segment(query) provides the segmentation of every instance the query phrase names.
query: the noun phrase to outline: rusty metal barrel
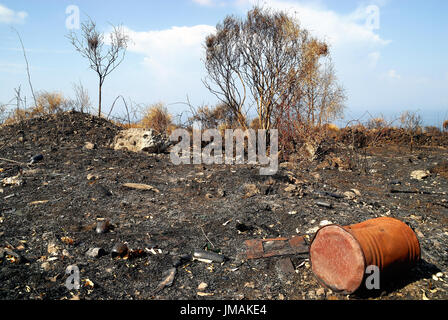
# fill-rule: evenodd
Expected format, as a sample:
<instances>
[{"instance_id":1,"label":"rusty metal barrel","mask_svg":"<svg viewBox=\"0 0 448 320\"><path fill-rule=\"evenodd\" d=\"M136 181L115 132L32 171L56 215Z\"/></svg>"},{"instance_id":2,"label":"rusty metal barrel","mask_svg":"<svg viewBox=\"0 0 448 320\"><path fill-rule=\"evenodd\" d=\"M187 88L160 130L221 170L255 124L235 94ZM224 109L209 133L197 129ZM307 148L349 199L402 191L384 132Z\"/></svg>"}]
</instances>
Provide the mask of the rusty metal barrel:
<instances>
[{"instance_id":1,"label":"rusty metal barrel","mask_svg":"<svg viewBox=\"0 0 448 320\"><path fill-rule=\"evenodd\" d=\"M327 225L317 231L310 245L310 259L313 273L325 286L335 291L350 294L356 291L361 287L366 274L366 268L373 265L378 267L381 279L393 276L410 269L418 262L421 256L420 244L416 235L410 227L400 220L388 217L380 217L349 226Z\"/></svg>"}]
</instances>

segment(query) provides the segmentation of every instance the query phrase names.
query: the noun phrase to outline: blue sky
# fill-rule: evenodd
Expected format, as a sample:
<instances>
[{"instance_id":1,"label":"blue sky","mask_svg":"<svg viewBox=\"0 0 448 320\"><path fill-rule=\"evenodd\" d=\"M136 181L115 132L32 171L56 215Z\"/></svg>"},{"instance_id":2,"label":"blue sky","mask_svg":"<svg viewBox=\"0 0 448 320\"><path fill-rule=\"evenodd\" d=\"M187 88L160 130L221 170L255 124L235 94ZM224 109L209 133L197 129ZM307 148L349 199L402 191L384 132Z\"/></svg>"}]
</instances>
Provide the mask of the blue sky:
<instances>
[{"instance_id":1,"label":"blue sky","mask_svg":"<svg viewBox=\"0 0 448 320\"><path fill-rule=\"evenodd\" d=\"M14 89L20 85L30 102L31 96L27 81L25 64L18 39L11 26L20 31L31 67L32 82L35 90L60 91L66 96L73 96L72 84L81 81L88 89L94 103L97 99L97 78L84 59L74 50L66 37L66 9L70 4L79 7L82 21L89 15L103 31L109 31L110 23L123 25L132 37L133 42L122 65L109 76L104 85L104 110L108 111L109 106L118 94L139 103L149 104L161 101L169 105L169 110L174 114L185 110L185 106L175 102L185 102L187 94L193 105L215 104L217 99L205 89L201 81L206 76L201 59L204 53L202 46L205 36L213 31L216 24L229 14L244 15L255 1L249 0L180 0L176 1L52 0L0 0L0 103L6 103L14 97ZM382 114L388 119L396 118L403 110L419 111L426 124L440 125L443 120L448 119L448 21L448 0L421 1L409 0L319 0L315 1L275 0L260 0L256 2L275 9L286 10L317 36L329 42L337 75L348 96L345 121L360 117L367 110L374 116Z\"/></svg>"}]
</instances>

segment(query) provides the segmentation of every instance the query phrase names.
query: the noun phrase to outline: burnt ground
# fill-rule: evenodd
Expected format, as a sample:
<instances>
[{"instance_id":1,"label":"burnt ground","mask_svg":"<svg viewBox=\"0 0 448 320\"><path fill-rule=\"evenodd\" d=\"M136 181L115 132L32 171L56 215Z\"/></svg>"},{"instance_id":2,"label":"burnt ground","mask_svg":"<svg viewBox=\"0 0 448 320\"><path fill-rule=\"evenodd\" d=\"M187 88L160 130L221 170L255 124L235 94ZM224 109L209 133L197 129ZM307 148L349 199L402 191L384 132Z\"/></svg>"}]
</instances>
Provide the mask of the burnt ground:
<instances>
[{"instance_id":1,"label":"burnt ground","mask_svg":"<svg viewBox=\"0 0 448 320\"><path fill-rule=\"evenodd\" d=\"M29 120L0 130L0 180L19 175L22 185L0 185L0 247L9 249L0 256L0 299L323 299L448 299L448 202L447 149L442 147L415 147L411 153L408 146L390 145L366 149L361 152L339 145L323 158L313 161L281 164L277 174L271 177L259 176L259 167L248 165L172 165L168 154L153 155L112 150L109 145L119 128L105 120L77 113L67 113ZM250 239L312 234L324 219L344 226L380 216L396 217L409 224L421 240L422 261L410 271L383 284L381 290L347 296L323 288L313 275L307 255L289 256L295 270L291 273L278 262L282 256L246 261L244 241ZM229 258L223 264L184 260L178 264L173 284L158 291L158 286L179 256L191 254L196 249L214 250ZM67 279L66 268L71 264L79 267L82 288L68 290L65 285ZM112 257L111 250L116 243L126 243L132 254L121 257ZM95 230L97 219L109 219L112 228L106 233L98 234ZM432 171L431 175L423 180L410 179L410 172L420 169ZM153 186L156 190L136 190L123 187L123 183L141 183ZM104 248L105 254L97 258L86 257L86 250L94 247ZM361 194L351 199L336 196L354 188ZM27 165L32 155L43 154L43 160ZM86 142L97 144L95 149L84 148ZM205 289L197 289L202 282L208 285ZM331 207L320 206L318 202L327 202ZM393 193L391 189L413 193Z\"/></svg>"}]
</instances>

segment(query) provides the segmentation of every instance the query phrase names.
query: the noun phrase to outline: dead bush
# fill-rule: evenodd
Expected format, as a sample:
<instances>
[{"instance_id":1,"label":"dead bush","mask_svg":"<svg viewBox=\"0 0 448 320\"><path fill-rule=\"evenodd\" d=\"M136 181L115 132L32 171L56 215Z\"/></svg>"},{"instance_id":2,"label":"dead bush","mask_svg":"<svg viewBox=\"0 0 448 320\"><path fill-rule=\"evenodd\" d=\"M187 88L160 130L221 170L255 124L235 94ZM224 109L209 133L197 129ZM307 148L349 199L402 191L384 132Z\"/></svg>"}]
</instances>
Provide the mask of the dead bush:
<instances>
[{"instance_id":1,"label":"dead bush","mask_svg":"<svg viewBox=\"0 0 448 320\"><path fill-rule=\"evenodd\" d=\"M92 108L92 105L88 91L82 84L80 81L79 83L75 83L73 84L73 88L75 95L75 97L73 101L73 108L77 111L81 112L82 113L90 113Z\"/></svg>"},{"instance_id":2,"label":"dead bush","mask_svg":"<svg viewBox=\"0 0 448 320\"><path fill-rule=\"evenodd\" d=\"M4 121L5 124L10 124L18 122L35 117L67 111L71 106L70 101L64 98L63 94L56 92L51 92L43 91L37 94L36 100L36 104L32 107L28 108L15 108L10 114Z\"/></svg>"},{"instance_id":3,"label":"dead bush","mask_svg":"<svg viewBox=\"0 0 448 320\"><path fill-rule=\"evenodd\" d=\"M256 118L252 120L250 124L250 129L257 130L261 128L260 125L259 118Z\"/></svg>"},{"instance_id":4,"label":"dead bush","mask_svg":"<svg viewBox=\"0 0 448 320\"><path fill-rule=\"evenodd\" d=\"M422 119L420 115L418 113L409 111L405 111L401 114L400 119L400 121L403 128L407 131L411 133L417 133L422 130L421 129Z\"/></svg>"},{"instance_id":5,"label":"dead bush","mask_svg":"<svg viewBox=\"0 0 448 320\"><path fill-rule=\"evenodd\" d=\"M382 129L386 127L388 125L383 117L378 117L376 118L370 119L366 124L367 129L371 130L376 129Z\"/></svg>"},{"instance_id":6,"label":"dead bush","mask_svg":"<svg viewBox=\"0 0 448 320\"><path fill-rule=\"evenodd\" d=\"M144 113L143 117L139 124L145 128L149 128L153 129L159 133L165 133L170 134L174 127L172 121L172 117L163 103L157 103L147 107Z\"/></svg>"},{"instance_id":7,"label":"dead bush","mask_svg":"<svg viewBox=\"0 0 448 320\"><path fill-rule=\"evenodd\" d=\"M199 124L202 129L215 129L213 128L223 129L238 128L238 122L233 113L231 109L224 103L220 103L214 107L203 106L196 109L194 115L189 119L191 122L195 122Z\"/></svg>"},{"instance_id":8,"label":"dead bush","mask_svg":"<svg viewBox=\"0 0 448 320\"><path fill-rule=\"evenodd\" d=\"M7 117L6 105L0 104L0 125L3 124Z\"/></svg>"},{"instance_id":9,"label":"dead bush","mask_svg":"<svg viewBox=\"0 0 448 320\"><path fill-rule=\"evenodd\" d=\"M31 112L29 109L22 109L18 108L13 110L8 117L4 120L4 124L7 125L13 124L30 118L32 117Z\"/></svg>"},{"instance_id":10,"label":"dead bush","mask_svg":"<svg viewBox=\"0 0 448 320\"><path fill-rule=\"evenodd\" d=\"M429 135L433 136L437 136L441 134L441 130L437 127L433 126L427 126L424 128L424 132Z\"/></svg>"},{"instance_id":11,"label":"dead bush","mask_svg":"<svg viewBox=\"0 0 448 320\"><path fill-rule=\"evenodd\" d=\"M44 91L39 93L36 99L36 105L30 109L31 116L38 116L48 114L53 114L65 111L67 107L68 100L65 99L61 93L53 92L48 92Z\"/></svg>"},{"instance_id":12,"label":"dead bush","mask_svg":"<svg viewBox=\"0 0 448 320\"><path fill-rule=\"evenodd\" d=\"M414 140L416 135L420 133L421 133L421 128L422 120L421 116L417 113L416 112L404 111L401 115L400 117L400 121L402 125L402 126L410 137L410 148L411 152L413 150Z\"/></svg>"}]
</instances>

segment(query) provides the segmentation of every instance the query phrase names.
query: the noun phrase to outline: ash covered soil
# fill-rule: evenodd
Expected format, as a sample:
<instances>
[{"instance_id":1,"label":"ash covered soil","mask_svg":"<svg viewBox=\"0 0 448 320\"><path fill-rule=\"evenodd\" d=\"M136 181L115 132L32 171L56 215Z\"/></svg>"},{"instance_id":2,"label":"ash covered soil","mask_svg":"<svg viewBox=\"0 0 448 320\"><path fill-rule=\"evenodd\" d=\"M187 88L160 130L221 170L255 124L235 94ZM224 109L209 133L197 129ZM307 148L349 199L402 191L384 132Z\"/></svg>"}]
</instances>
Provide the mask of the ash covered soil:
<instances>
[{"instance_id":1,"label":"ash covered soil","mask_svg":"<svg viewBox=\"0 0 448 320\"><path fill-rule=\"evenodd\" d=\"M173 165L168 154L147 154L112 150L109 145L120 128L103 119L78 113L71 112L29 120L0 128L0 180L16 176L22 184L0 184L0 295L1 299L323 299L448 299L448 180L447 147L419 146L410 151L408 146L387 145L365 149L362 153L336 144L323 156L315 160L281 164L278 173L270 177L259 175L259 167L251 165ZM409 224L418 236L422 251L422 261L410 271L381 285L381 289L347 296L333 292L321 286L313 275L307 254L246 260L244 240L307 235L308 241L323 220L345 226L381 216L395 217ZM222 263L186 259L197 249L213 250L229 258ZM76 264L80 274L80 289L68 290L66 268ZM112 248L118 243L126 244L131 253L122 257L112 255ZM410 179L413 170L429 170L429 176L423 180ZM110 222L110 229L104 233L96 233L97 222L102 219ZM125 183L148 184L156 189L138 190L124 187ZM91 248L103 248L104 254L98 257L90 257L85 254ZM162 288L158 285L166 279L167 271L175 275L170 286ZM28 165L29 157L42 153L42 160ZM86 141L96 145L93 149L85 148ZM360 192L344 194L353 188Z\"/></svg>"}]
</instances>

